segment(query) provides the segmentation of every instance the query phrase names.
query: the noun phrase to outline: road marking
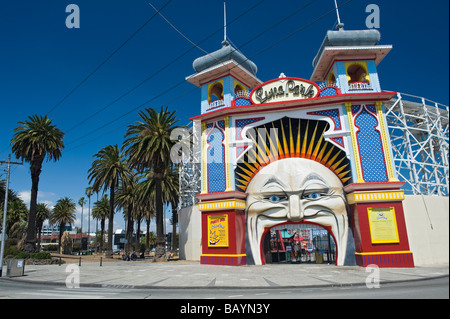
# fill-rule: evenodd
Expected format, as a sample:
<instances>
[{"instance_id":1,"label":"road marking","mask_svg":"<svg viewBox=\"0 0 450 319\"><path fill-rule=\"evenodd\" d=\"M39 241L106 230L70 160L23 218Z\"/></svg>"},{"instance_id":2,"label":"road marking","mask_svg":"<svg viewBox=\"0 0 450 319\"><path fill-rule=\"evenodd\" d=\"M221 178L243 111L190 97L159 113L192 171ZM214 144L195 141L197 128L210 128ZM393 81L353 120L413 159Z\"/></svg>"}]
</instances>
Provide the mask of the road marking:
<instances>
[{"instance_id":1,"label":"road marking","mask_svg":"<svg viewBox=\"0 0 450 319\"><path fill-rule=\"evenodd\" d=\"M228 298L239 297L243 297L243 295L232 295L227 297L230 297Z\"/></svg>"},{"instance_id":2,"label":"road marking","mask_svg":"<svg viewBox=\"0 0 450 319\"><path fill-rule=\"evenodd\" d=\"M86 291L82 289L78 288L57 288L59 289L51 290L43 290L45 289L38 290L39 292L48 293L58 293L59 290L61 293L76 294L81 294L79 293L86 294L90 294L94 295L96 294L113 295L120 294L117 292L109 292L98 290L91 291L91 290Z\"/></svg>"},{"instance_id":3,"label":"road marking","mask_svg":"<svg viewBox=\"0 0 450 319\"><path fill-rule=\"evenodd\" d=\"M48 297L56 297L59 299L70 299L74 298L91 299L100 299L105 297L98 295L90 295L86 296L85 294L74 294L64 295L60 293L53 293L33 292L19 292L16 294L29 296L30 295L39 296L43 298Z\"/></svg>"}]
</instances>

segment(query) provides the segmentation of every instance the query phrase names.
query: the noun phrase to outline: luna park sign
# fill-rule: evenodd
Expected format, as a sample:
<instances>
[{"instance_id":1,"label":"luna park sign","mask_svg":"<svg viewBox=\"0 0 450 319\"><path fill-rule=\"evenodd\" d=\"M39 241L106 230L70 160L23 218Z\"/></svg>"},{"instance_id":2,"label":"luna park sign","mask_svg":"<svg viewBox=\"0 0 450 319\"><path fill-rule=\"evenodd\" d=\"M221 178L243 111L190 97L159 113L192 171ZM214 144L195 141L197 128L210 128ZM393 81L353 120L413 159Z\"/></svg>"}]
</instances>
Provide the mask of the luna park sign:
<instances>
[{"instance_id":1,"label":"luna park sign","mask_svg":"<svg viewBox=\"0 0 450 319\"><path fill-rule=\"evenodd\" d=\"M253 104L259 104L279 102L286 102L304 99L309 99L317 97L319 94L319 87L314 83L310 81L298 78L290 78L286 77L284 78L275 79L264 83L253 89L250 95L250 98Z\"/></svg>"}]
</instances>

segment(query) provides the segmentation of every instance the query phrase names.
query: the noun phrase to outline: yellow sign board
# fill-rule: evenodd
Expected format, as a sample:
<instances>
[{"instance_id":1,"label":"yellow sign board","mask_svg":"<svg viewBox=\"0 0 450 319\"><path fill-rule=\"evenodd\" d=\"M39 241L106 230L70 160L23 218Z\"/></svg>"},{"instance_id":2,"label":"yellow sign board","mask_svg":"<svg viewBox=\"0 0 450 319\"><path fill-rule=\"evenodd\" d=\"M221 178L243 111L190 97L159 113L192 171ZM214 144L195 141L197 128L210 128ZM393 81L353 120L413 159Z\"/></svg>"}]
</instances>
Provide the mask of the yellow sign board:
<instances>
[{"instance_id":1,"label":"yellow sign board","mask_svg":"<svg viewBox=\"0 0 450 319\"><path fill-rule=\"evenodd\" d=\"M368 213L369 223L371 238L372 243L376 244L381 243L399 243L399 237L396 220L395 211L394 207L388 207L386 208L368 208Z\"/></svg>"},{"instance_id":2,"label":"yellow sign board","mask_svg":"<svg viewBox=\"0 0 450 319\"><path fill-rule=\"evenodd\" d=\"M208 247L228 247L229 243L228 242L228 215L209 215L208 218Z\"/></svg>"}]
</instances>

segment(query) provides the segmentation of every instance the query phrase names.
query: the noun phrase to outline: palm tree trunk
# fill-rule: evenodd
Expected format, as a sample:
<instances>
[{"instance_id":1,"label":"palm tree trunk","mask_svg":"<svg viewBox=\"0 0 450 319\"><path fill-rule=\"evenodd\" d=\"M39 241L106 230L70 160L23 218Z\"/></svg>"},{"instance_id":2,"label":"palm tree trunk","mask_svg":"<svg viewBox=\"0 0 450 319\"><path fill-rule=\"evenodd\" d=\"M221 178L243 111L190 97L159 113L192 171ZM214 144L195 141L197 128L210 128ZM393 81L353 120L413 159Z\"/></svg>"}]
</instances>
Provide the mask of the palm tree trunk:
<instances>
[{"instance_id":1,"label":"palm tree trunk","mask_svg":"<svg viewBox=\"0 0 450 319\"><path fill-rule=\"evenodd\" d=\"M106 255L107 258L113 258L113 236L114 216L114 210L115 190L115 181L113 181L110 190L110 205L109 209L110 211L108 225L108 239Z\"/></svg>"},{"instance_id":2,"label":"palm tree trunk","mask_svg":"<svg viewBox=\"0 0 450 319\"><path fill-rule=\"evenodd\" d=\"M37 252L40 252L41 248L41 233L42 229L43 221L39 221L37 224Z\"/></svg>"},{"instance_id":3,"label":"palm tree trunk","mask_svg":"<svg viewBox=\"0 0 450 319\"><path fill-rule=\"evenodd\" d=\"M127 222L126 239L125 252L130 254L132 241L132 236L134 227L134 223L132 215L132 204L130 204L129 206L128 204L127 215Z\"/></svg>"},{"instance_id":4,"label":"palm tree trunk","mask_svg":"<svg viewBox=\"0 0 450 319\"><path fill-rule=\"evenodd\" d=\"M150 251L150 227L151 219L149 215L148 217L146 217L146 249L146 250L147 255Z\"/></svg>"},{"instance_id":5,"label":"palm tree trunk","mask_svg":"<svg viewBox=\"0 0 450 319\"><path fill-rule=\"evenodd\" d=\"M103 241L105 225L105 218L102 218L101 221L101 234L99 248L100 253L104 252L103 251Z\"/></svg>"},{"instance_id":6,"label":"palm tree trunk","mask_svg":"<svg viewBox=\"0 0 450 319\"><path fill-rule=\"evenodd\" d=\"M155 174L155 182L156 212L156 228L157 230L156 245L154 261L159 261L167 259L165 248L165 243L163 223L163 212L162 189L162 183L161 176L162 174L158 172L160 174Z\"/></svg>"},{"instance_id":7,"label":"palm tree trunk","mask_svg":"<svg viewBox=\"0 0 450 319\"><path fill-rule=\"evenodd\" d=\"M24 250L26 252L31 253L35 252L36 248L36 217L37 197L38 191L39 177L41 172L42 162L41 160L36 160L31 162L30 168L32 184L29 215L28 218L28 226L26 240Z\"/></svg>"},{"instance_id":8,"label":"palm tree trunk","mask_svg":"<svg viewBox=\"0 0 450 319\"><path fill-rule=\"evenodd\" d=\"M140 227L142 218L139 216L136 220L137 225L136 238L135 251L138 253L140 253Z\"/></svg>"},{"instance_id":9,"label":"palm tree trunk","mask_svg":"<svg viewBox=\"0 0 450 319\"><path fill-rule=\"evenodd\" d=\"M173 254L175 255L176 251L176 233L177 217L177 213L176 209L173 204L172 207L172 248L171 246Z\"/></svg>"},{"instance_id":10,"label":"palm tree trunk","mask_svg":"<svg viewBox=\"0 0 450 319\"><path fill-rule=\"evenodd\" d=\"M88 196L89 200L89 204L88 217L88 237L87 235L88 239L88 250L90 254L90 222L91 206L91 196Z\"/></svg>"},{"instance_id":11,"label":"palm tree trunk","mask_svg":"<svg viewBox=\"0 0 450 319\"><path fill-rule=\"evenodd\" d=\"M65 227L65 223L61 223L60 226L59 238L59 242L58 251L60 255L62 253L61 248L62 238L64 231Z\"/></svg>"}]
</instances>

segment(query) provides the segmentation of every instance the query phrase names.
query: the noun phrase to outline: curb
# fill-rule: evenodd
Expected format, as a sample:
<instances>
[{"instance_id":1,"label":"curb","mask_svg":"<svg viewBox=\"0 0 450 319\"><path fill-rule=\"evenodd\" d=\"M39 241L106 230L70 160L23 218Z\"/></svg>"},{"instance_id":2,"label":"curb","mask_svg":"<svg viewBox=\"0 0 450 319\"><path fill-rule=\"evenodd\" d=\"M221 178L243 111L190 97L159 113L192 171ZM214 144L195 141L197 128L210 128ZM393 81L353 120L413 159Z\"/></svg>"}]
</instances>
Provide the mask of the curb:
<instances>
[{"instance_id":1,"label":"curb","mask_svg":"<svg viewBox=\"0 0 450 319\"><path fill-rule=\"evenodd\" d=\"M314 288L358 287L366 285L366 283L357 282L355 283L341 283L343 284L336 283L312 285L299 285L277 286L250 286L246 287L242 286L160 286L138 285L105 284L91 283L80 283L80 287L105 288L130 289L168 289L166 290L174 289L184 290L195 289L206 289L210 290L217 289L243 289L241 290L250 289L291 289ZM450 274L438 275L438 276L418 278L398 280L388 280L380 281L380 285L392 284L410 282L426 281L444 278L448 278ZM19 280L8 277L1 277L0 280L15 282L20 282L32 284L37 284L53 286L66 286L65 282L38 281L34 280Z\"/></svg>"}]
</instances>

